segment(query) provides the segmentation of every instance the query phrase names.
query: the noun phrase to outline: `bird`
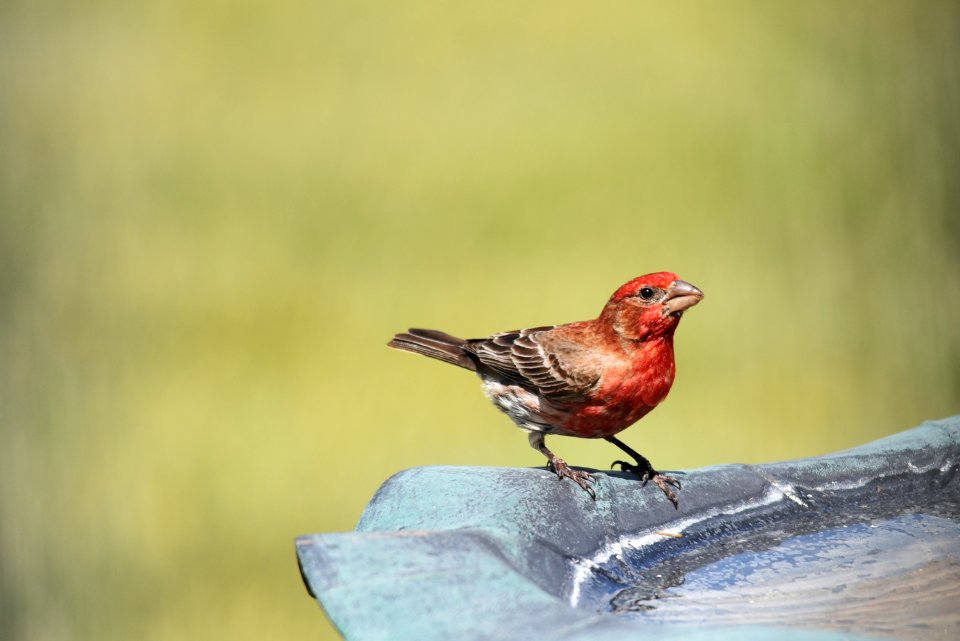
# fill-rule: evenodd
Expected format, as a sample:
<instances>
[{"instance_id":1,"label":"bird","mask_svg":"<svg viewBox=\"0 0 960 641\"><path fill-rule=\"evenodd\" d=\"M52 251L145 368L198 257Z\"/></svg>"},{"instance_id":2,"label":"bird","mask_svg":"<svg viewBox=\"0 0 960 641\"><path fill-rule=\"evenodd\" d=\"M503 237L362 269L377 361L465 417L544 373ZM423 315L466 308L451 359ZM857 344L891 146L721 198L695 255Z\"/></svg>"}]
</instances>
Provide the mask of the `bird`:
<instances>
[{"instance_id":1,"label":"bird","mask_svg":"<svg viewBox=\"0 0 960 641\"><path fill-rule=\"evenodd\" d=\"M438 330L412 328L393 337L387 346L422 355L474 372L479 376L485 396L527 434L530 446L546 456L548 466L560 479L569 478L596 500L595 475L572 467L546 447L545 437L551 435L607 440L632 458L634 462L615 460L611 466L637 475L644 485L652 480L677 510L679 506L675 491L682 488L677 478L658 472L647 459L615 436L658 406L669 393L675 378L674 335L683 313L703 300L703 291L670 272L655 272L631 279L614 291L596 319L496 333L486 338L462 339Z\"/></svg>"}]
</instances>

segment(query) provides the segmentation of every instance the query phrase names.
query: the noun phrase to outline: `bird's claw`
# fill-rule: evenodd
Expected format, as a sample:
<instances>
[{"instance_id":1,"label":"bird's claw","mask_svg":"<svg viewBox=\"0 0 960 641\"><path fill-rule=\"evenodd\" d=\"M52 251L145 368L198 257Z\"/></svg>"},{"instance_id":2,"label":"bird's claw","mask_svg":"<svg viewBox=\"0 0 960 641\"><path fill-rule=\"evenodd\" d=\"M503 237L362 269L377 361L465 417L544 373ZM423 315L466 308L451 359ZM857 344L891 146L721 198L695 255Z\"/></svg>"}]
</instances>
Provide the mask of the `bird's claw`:
<instances>
[{"instance_id":1,"label":"bird's claw","mask_svg":"<svg viewBox=\"0 0 960 641\"><path fill-rule=\"evenodd\" d=\"M667 498L673 505L675 509L678 509L678 501L676 495L667 485L675 486L678 490L681 489L680 483L674 478L657 473L652 478Z\"/></svg>"},{"instance_id":2,"label":"bird's claw","mask_svg":"<svg viewBox=\"0 0 960 641\"><path fill-rule=\"evenodd\" d=\"M638 475L644 487L651 480L657 485L677 510L678 508L678 500L675 493L670 489L670 485L678 490L682 489L681 482L674 477L662 474L653 469L648 463L646 467L641 467L640 465L618 460L612 463L611 469L619 464L621 471L631 472Z\"/></svg>"},{"instance_id":3,"label":"bird's claw","mask_svg":"<svg viewBox=\"0 0 960 641\"><path fill-rule=\"evenodd\" d=\"M560 481L565 477L569 478L579 485L582 489L588 493L593 500L596 500L596 493L594 489L590 484L596 482L594 476L586 472L573 469L561 459L557 458L550 461L550 465Z\"/></svg>"}]
</instances>

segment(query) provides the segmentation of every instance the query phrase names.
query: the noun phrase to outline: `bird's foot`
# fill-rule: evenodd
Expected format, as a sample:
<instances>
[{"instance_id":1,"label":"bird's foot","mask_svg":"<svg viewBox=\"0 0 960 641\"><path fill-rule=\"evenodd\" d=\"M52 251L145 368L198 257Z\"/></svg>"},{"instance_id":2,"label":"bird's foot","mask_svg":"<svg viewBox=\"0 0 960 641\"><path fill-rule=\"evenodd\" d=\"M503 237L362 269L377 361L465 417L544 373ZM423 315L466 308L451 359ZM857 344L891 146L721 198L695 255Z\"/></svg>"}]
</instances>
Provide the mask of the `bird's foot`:
<instances>
[{"instance_id":1,"label":"bird's foot","mask_svg":"<svg viewBox=\"0 0 960 641\"><path fill-rule=\"evenodd\" d=\"M656 471L649 462L644 459L641 464L630 463L618 460L612 463L611 469L619 464L621 471L631 472L639 476L644 486L651 479L661 490L677 510L678 508L678 500L676 494L669 488L672 486L678 490L682 489L680 481L672 476L668 476Z\"/></svg>"},{"instance_id":2,"label":"bird's foot","mask_svg":"<svg viewBox=\"0 0 960 641\"><path fill-rule=\"evenodd\" d=\"M550 459L549 466L557 475L558 479L562 480L565 477L571 479L590 495L593 500L596 500L596 492L590 484L596 482L594 476L589 473L572 469L566 462L559 458Z\"/></svg>"}]
</instances>

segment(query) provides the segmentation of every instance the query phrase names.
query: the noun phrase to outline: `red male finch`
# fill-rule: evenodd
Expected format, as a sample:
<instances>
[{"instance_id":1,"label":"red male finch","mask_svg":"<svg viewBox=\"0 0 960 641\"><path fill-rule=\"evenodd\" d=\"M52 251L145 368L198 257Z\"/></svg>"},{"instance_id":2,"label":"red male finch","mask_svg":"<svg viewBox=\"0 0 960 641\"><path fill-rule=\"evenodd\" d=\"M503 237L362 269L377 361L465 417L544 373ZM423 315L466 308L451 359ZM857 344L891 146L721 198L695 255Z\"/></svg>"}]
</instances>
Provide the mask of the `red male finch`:
<instances>
[{"instance_id":1,"label":"red male finch","mask_svg":"<svg viewBox=\"0 0 960 641\"><path fill-rule=\"evenodd\" d=\"M669 272L658 272L632 279L615 291L597 318L593 320L500 333L487 338L464 340L436 330L413 329L396 335L387 345L398 349L417 353L474 371L481 378L483 390L496 407L508 415L528 435L530 445L544 455L559 479L570 478L595 499L593 474L574 469L545 446L545 435L558 435L585 438L604 438L634 459L634 463L616 460L613 465L656 483L676 508L677 498L670 486L680 489L680 481L656 471L647 459L614 436L646 415L667 396L675 377L673 337L683 312L703 299L702 291Z\"/></svg>"}]
</instances>

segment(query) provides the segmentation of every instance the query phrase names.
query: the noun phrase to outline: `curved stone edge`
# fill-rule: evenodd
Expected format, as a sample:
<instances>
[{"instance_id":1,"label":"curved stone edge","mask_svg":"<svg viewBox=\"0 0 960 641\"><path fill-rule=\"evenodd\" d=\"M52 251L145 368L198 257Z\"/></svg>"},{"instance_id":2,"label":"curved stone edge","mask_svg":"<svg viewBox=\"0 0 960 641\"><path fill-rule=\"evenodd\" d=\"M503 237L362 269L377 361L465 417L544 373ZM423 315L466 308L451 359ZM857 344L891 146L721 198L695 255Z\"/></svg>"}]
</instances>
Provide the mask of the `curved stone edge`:
<instances>
[{"instance_id":1,"label":"curved stone edge","mask_svg":"<svg viewBox=\"0 0 960 641\"><path fill-rule=\"evenodd\" d=\"M411 529L495 528L510 534L549 536L548 524L566 523L566 543L573 545L568 551L579 553L596 548L595 536L570 537L570 527L586 530L636 531L712 507L760 495L772 488L793 486L856 486L873 479L913 474L941 468L946 472L960 460L960 416L923 423L921 426L857 447L819 457L758 465L728 464L691 470L681 477L684 483L679 509L675 511L653 484L642 485L632 474L599 471L596 502L571 482L562 482L544 468L508 468L433 466L403 470L385 481L370 501L357 524L356 531L387 531ZM575 519L564 521L571 509L576 510Z\"/></svg>"},{"instance_id":2,"label":"curved stone edge","mask_svg":"<svg viewBox=\"0 0 960 641\"><path fill-rule=\"evenodd\" d=\"M817 458L753 466L729 465L693 470L685 477L680 510L674 511L656 488L619 473L600 474L596 503L571 483L561 483L544 469L433 467L408 469L388 479L371 500L354 533L310 535L297 539L298 555L305 583L346 639L501 639L524 638L589 639L638 634L638 623L569 607L563 597L572 558L586 555L625 533L668 527L677 520L777 492L791 500L799 488L829 485L853 487L877 478L916 475L934 470L952 479L960 452L960 416L938 421L852 449ZM850 635L792 630L772 630L751 626L719 633L714 627L706 638L727 638L852 639ZM659 639L697 639L697 629L657 627Z\"/></svg>"}]
</instances>

